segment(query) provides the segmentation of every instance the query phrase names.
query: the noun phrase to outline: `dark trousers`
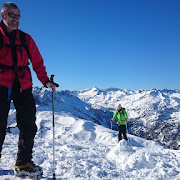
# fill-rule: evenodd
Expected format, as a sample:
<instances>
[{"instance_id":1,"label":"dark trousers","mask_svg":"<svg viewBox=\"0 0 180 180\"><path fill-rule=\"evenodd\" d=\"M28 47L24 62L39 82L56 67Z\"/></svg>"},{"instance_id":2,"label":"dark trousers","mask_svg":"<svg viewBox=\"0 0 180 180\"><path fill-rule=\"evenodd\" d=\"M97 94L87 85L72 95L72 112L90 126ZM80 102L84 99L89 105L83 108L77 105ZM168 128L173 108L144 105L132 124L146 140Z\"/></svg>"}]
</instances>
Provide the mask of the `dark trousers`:
<instances>
[{"instance_id":1,"label":"dark trousers","mask_svg":"<svg viewBox=\"0 0 180 180\"><path fill-rule=\"evenodd\" d=\"M35 123L36 119L35 115L36 113L36 109L35 102L34 98L32 94L32 88L27 89L21 92L20 87L17 83L12 89L11 99L13 100L14 106L16 110L16 117L17 125L20 131L19 136L18 147L18 151L17 156L16 165L23 165L23 164L31 161L32 157L32 150L34 143L34 138L37 131L37 127ZM7 121L8 115L10 108L10 102L8 102L8 89L3 87L0 87L0 154L2 150L2 146L5 138L7 125Z\"/></svg>"},{"instance_id":2,"label":"dark trousers","mask_svg":"<svg viewBox=\"0 0 180 180\"><path fill-rule=\"evenodd\" d=\"M118 129L119 133L118 136L118 141L122 140L122 133L124 138L126 140L128 140L126 133L126 125L118 125Z\"/></svg>"}]
</instances>

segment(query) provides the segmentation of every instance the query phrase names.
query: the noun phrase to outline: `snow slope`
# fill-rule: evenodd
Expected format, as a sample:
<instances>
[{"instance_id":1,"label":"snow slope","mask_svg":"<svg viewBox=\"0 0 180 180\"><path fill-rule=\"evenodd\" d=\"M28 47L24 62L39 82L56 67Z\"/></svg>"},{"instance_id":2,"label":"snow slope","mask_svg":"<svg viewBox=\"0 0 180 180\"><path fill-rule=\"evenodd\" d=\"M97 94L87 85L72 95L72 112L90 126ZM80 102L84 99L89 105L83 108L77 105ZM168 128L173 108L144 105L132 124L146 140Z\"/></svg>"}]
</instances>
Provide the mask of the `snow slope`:
<instances>
[{"instance_id":1,"label":"snow slope","mask_svg":"<svg viewBox=\"0 0 180 180\"><path fill-rule=\"evenodd\" d=\"M180 90L172 90L162 89L164 90L153 89L146 91L142 90L132 91L125 89L123 90L115 88L111 88L102 90L95 88L75 92L71 92L84 102L92 105L92 108L106 111L106 113L114 112L119 103L126 108L129 118L128 124L128 128L130 133L147 139L154 140L163 144L173 149L180 149L180 95ZM105 120L103 120L103 124L106 121L109 125L109 120L108 118ZM103 113L100 114L103 116Z\"/></svg>"},{"instance_id":2,"label":"snow slope","mask_svg":"<svg viewBox=\"0 0 180 180\"><path fill-rule=\"evenodd\" d=\"M56 177L57 179L70 180L76 179L83 180L85 179L90 180L106 179L139 180L143 179L148 180L167 180L171 179L178 180L180 179L180 150L170 150L152 141L143 139L132 135L128 135L130 146L126 146L126 142L124 141L117 145L117 132L97 124L91 121L78 118L63 112L55 112L55 143ZM43 167L44 171L44 179L48 179L52 178L52 113L49 111L37 111L37 124L39 130L35 139L34 156L34 161ZM2 153L2 158L0 174L0 179L5 180L14 180L13 171L13 166L15 162L16 154L17 150L18 130L17 128L11 128L11 133L8 133L6 137ZM11 109L11 118L16 114Z\"/></svg>"},{"instance_id":3,"label":"snow slope","mask_svg":"<svg viewBox=\"0 0 180 180\"><path fill-rule=\"evenodd\" d=\"M99 114L107 114L107 106L99 110L85 100L82 101L78 96L77 92L62 91L55 94L55 142L56 178L60 180L85 180L83 179L92 180L106 179L123 180L170 180L180 180L180 150L173 150L161 145L156 142L128 134L130 146L127 146L125 141L123 141L119 144L117 144L117 131L109 129L106 125L104 119L98 120ZM33 89L37 104L37 121L38 131L35 139L34 154L34 162L43 167L44 173L44 179L52 179L52 123L51 100L51 93L46 91L42 91L38 88ZM13 166L16 159L18 135L18 129L16 128L15 115L15 111L12 105L8 121L9 131L7 134L3 148L2 155L2 159L0 163L0 180L14 180ZM98 105L103 106L104 101ZM93 105L96 106L99 101L98 101ZM93 98L89 95L89 100ZM101 121L103 125L99 125ZM96 98L97 94L93 97ZM113 110L110 106L109 108Z\"/></svg>"},{"instance_id":4,"label":"snow slope","mask_svg":"<svg viewBox=\"0 0 180 180\"><path fill-rule=\"evenodd\" d=\"M57 92L55 95L55 99L57 111L63 111L68 113L79 118L90 120L97 123L110 128L110 121L116 108L119 103L126 108L129 117L128 124L128 132L134 135L158 142L160 142L165 145L172 149L180 149L180 90L168 90L166 89L162 90L154 89L146 91L142 90L132 91L125 89L124 90L112 88L101 90L97 88L93 88L75 92L65 91ZM48 107L49 108L51 100L51 93L46 90L40 91L40 89L36 87L34 90L34 94L39 108L44 107L42 108ZM115 122L112 129L118 129Z\"/></svg>"}]
</instances>

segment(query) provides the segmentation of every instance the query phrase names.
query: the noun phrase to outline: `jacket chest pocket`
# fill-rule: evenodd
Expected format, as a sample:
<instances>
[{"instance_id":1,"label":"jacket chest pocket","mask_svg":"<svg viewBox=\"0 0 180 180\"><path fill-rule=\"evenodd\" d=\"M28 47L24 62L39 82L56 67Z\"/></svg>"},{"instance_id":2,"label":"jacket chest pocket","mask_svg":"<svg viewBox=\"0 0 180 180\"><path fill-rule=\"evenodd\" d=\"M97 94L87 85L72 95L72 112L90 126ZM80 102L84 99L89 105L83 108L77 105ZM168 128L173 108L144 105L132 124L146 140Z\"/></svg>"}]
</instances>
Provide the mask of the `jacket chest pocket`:
<instances>
[{"instance_id":1,"label":"jacket chest pocket","mask_svg":"<svg viewBox=\"0 0 180 180\"><path fill-rule=\"evenodd\" d=\"M28 60L28 55L26 49L23 47L18 47L17 50L17 58L18 62L17 60L17 66L22 66L27 64Z\"/></svg>"}]
</instances>

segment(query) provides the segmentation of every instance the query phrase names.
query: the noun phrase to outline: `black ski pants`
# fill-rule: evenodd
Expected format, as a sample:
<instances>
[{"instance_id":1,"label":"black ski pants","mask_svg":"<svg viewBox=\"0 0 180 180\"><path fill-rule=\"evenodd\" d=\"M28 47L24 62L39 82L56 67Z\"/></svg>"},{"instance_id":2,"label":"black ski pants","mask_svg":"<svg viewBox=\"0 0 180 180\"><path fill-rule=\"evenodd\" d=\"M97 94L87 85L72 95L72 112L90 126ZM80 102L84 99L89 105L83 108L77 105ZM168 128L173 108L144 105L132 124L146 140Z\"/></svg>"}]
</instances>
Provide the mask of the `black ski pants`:
<instances>
[{"instance_id":1,"label":"black ski pants","mask_svg":"<svg viewBox=\"0 0 180 180\"><path fill-rule=\"evenodd\" d=\"M119 133L118 136L118 141L122 140L122 133L124 138L126 140L128 140L126 133L126 125L118 125L118 129Z\"/></svg>"},{"instance_id":2,"label":"black ski pants","mask_svg":"<svg viewBox=\"0 0 180 180\"><path fill-rule=\"evenodd\" d=\"M34 98L32 94L32 88L31 88L21 91L20 90L19 86L14 86L12 89L11 100L13 100L14 106L16 110L16 117L17 125L19 129L19 134L18 149L17 156L16 165L22 165L26 163L31 161L32 157L32 151L34 143L34 138L37 131L37 127L35 123L36 119L35 115L36 113L36 109L35 102ZM2 87L0 87L0 154L2 150L2 146L5 138L7 125L7 121L8 115L10 108L10 102L8 102L8 88Z\"/></svg>"}]
</instances>

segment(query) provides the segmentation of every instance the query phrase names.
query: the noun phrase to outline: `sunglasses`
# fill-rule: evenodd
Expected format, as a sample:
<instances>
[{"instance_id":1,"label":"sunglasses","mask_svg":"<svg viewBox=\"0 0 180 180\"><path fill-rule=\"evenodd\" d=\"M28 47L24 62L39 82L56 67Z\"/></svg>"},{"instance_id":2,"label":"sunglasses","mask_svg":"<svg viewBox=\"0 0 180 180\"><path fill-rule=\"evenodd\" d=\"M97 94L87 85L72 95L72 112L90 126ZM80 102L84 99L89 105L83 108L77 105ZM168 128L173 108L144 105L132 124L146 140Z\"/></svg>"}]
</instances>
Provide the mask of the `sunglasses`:
<instances>
[{"instance_id":1,"label":"sunglasses","mask_svg":"<svg viewBox=\"0 0 180 180\"><path fill-rule=\"evenodd\" d=\"M11 18L16 18L16 16L19 20L21 17L21 15L19 14L17 15L13 13L9 12L4 12L7 14L9 14L7 15Z\"/></svg>"}]
</instances>

